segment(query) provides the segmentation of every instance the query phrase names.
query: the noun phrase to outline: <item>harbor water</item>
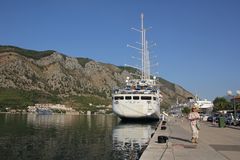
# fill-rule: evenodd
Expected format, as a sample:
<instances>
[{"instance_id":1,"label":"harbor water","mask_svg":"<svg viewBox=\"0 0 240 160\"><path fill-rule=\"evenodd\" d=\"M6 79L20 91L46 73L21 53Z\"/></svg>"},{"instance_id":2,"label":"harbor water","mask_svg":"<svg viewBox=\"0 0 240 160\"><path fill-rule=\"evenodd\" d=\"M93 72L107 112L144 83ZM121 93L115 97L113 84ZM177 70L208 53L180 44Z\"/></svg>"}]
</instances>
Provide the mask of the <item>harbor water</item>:
<instances>
[{"instance_id":1,"label":"harbor water","mask_svg":"<svg viewBox=\"0 0 240 160\"><path fill-rule=\"evenodd\" d=\"M90 159L99 160L115 160L138 159L148 142L157 125L157 122L147 123L124 123L114 115L71 115L57 114L53 115L19 114L0 114L0 159L9 160L42 160L40 159L49 160L92 160Z\"/></svg>"}]
</instances>

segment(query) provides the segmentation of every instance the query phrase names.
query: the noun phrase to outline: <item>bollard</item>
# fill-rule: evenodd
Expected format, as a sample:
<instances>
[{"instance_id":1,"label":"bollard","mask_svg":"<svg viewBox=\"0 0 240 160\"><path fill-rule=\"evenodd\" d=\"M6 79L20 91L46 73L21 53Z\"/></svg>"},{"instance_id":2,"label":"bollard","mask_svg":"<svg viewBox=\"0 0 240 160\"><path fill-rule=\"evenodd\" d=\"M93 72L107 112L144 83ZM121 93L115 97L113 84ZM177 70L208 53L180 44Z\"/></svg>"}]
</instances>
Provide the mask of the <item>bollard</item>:
<instances>
[{"instance_id":1,"label":"bollard","mask_svg":"<svg viewBox=\"0 0 240 160\"><path fill-rule=\"evenodd\" d=\"M151 139L153 137L154 133L152 133L151 135Z\"/></svg>"},{"instance_id":2,"label":"bollard","mask_svg":"<svg viewBox=\"0 0 240 160\"><path fill-rule=\"evenodd\" d=\"M162 121L162 125L165 125L166 123L166 121Z\"/></svg>"},{"instance_id":3,"label":"bollard","mask_svg":"<svg viewBox=\"0 0 240 160\"><path fill-rule=\"evenodd\" d=\"M166 136L158 136L158 143L166 143L166 142L168 139L168 137Z\"/></svg>"},{"instance_id":4,"label":"bollard","mask_svg":"<svg viewBox=\"0 0 240 160\"><path fill-rule=\"evenodd\" d=\"M166 126L161 126L161 130L166 130Z\"/></svg>"}]
</instances>

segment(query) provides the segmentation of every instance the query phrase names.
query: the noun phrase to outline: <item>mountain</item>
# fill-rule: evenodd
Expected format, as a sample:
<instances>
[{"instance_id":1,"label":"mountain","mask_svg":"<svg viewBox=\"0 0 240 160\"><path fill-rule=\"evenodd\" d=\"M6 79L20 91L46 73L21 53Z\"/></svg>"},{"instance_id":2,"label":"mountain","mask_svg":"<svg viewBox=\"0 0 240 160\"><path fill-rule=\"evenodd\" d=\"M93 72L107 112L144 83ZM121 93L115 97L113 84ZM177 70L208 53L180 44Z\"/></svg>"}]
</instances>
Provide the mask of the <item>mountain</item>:
<instances>
[{"instance_id":1,"label":"mountain","mask_svg":"<svg viewBox=\"0 0 240 160\"><path fill-rule=\"evenodd\" d=\"M139 70L129 67L118 66L94 61L94 60L86 58L76 58L70 57L52 50L42 51L37 51L24 49L12 46L0 46L0 109L6 107L15 107L22 108L37 103L62 103L80 110L86 110L95 105L102 104L107 105L111 104L111 92L113 88L123 86L127 76L131 78L136 77L136 74L139 74ZM164 98L162 107L166 107L175 102L177 97L179 101L186 101L188 97L193 95L180 86L158 77L157 80L157 84L159 85ZM89 103L95 104L90 106Z\"/></svg>"}]
</instances>

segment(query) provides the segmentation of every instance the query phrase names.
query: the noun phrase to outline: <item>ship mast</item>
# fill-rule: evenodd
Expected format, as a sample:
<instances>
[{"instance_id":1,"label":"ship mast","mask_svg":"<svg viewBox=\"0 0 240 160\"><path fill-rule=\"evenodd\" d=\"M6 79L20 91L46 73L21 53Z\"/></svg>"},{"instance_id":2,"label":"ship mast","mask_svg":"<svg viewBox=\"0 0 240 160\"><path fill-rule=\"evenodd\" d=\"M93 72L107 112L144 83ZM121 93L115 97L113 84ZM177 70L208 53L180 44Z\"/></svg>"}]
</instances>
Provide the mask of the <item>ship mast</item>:
<instances>
[{"instance_id":1,"label":"ship mast","mask_svg":"<svg viewBox=\"0 0 240 160\"><path fill-rule=\"evenodd\" d=\"M144 16L142 12L141 15L141 39L142 43L141 41L142 48L141 49L141 53L142 59L141 57L142 63L142 77L140 78L144 79L145 78L144 71L144 59L145 45L145 36L144 21Z\"/></svg>"},{"instance_id":2,"label":"ship mast","mask_svg":"<svg viewBox=\"0 0 240 160\"><path fill-rule=\"evenodd\" d=\"M141 47L142 65L142 78L143 80L148 79L150 79L150 62L149 55L148 46L148 42L146 40L146 29L144 27L144 16L142 12L141 14L141 37L142 43L141 41L142 49Z\"/></svg>"},{"instance_id":3,"label":"ship mast","mask_svg":"<svg viewBox=\"0 0 240 160\"><path fill-rule=\"evenodd\" d=\"M150 79L150 61L149 57L148 42L146 40L146 29L144 27L144 16L142 12L141 15L141 28L139 29L132 28L132 29L141 33L141 44L140 42L141 48L136 47L131 45L127 45L127 46L132 48L135 49L139 50L141 54L141 68L140 68L142 73L141 74L141 79L144 80Z\"/></svg>"}]
</instances>

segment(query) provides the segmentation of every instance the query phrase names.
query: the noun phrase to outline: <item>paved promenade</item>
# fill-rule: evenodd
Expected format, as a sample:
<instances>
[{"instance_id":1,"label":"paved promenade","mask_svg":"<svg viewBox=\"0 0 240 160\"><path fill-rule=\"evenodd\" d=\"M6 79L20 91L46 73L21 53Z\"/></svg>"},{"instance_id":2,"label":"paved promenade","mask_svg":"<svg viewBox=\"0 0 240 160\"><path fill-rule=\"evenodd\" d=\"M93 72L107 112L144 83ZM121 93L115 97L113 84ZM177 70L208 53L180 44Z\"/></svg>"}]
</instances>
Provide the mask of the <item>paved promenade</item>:
<instances>
[{"instance_id":1,"label":"paved promenade","mask_svg":"<svg viewBox=\"0 0 240 160\"><path fill-rule=\"evenodd\" d=\"M177 118L169 117L166 124L167 130L161 130L161 122L150 142L148 146L141 156L140 160L240 160L240 127L231 127L219 128L218 125L214 125L209 122L201 122L200 137L198 144L193 144L190 142L191 136L191 131L188 120L184 118L181 119ZM163 135L168 136L169 140L165 143L158 143L158 136Z\"/></svg>"}]
</instances>

